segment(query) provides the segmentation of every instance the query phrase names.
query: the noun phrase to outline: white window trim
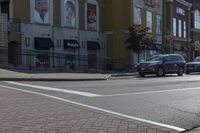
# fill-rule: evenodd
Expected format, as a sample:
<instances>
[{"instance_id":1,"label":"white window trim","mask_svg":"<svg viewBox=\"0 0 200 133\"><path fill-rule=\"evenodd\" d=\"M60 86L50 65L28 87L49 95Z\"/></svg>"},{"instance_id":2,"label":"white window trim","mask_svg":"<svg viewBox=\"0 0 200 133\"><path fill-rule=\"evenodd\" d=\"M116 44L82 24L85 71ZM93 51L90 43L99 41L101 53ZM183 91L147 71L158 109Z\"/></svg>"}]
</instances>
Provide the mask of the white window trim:
<instances>
[{"instance_id":1,"label":"white window trim","mask_svg":"<svg viewBox=\"0 0 200 133\"><path fill-rule=\"evenodd\" d=\"M85 5L85 30L88 30L87 21L87 4L92 4L96 5L97 15L96 13L97 21L96 19L97 23L97 32L101 31L100 30L100 19L99 6L99 2L98 4L97 0L86 0Z\"/></svg>"}]
</instances>

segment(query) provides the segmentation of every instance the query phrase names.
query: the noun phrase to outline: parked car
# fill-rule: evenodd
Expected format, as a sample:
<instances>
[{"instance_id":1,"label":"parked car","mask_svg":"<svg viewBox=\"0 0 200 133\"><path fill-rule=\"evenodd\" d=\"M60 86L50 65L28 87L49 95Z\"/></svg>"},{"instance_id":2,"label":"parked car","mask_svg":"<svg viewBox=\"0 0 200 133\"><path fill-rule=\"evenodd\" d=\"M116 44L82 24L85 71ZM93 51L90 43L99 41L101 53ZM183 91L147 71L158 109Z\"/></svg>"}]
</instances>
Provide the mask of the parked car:
<instances>
[{"instance_id":1,"label":"parked car","mask_svg":"<svg viewBox=\"0 0 200 133\"><path fill-rule=\"evenodd\" d=\"M197 57L191 62L186 63L186 73L188 74L192 72L200 72L200 56Z\"/></svg>"},{"instance_id":2,"label":"parked car","mask_svg":"<svg viewBox=\"0 0 200 133\"><path fill-rule=\"evenodd\" d=\"M185 66L186 63L184 58L181 55L177 54L164 54L162 55L156 55L152 57L148 60L138 64L137 70L140 76L145 76L147 74L155 74L160 77L163 76L165 76L165 74L169 74L176 73L179 75L177 76L182 76L184 74Z\"/></svg>"}]
</instances>

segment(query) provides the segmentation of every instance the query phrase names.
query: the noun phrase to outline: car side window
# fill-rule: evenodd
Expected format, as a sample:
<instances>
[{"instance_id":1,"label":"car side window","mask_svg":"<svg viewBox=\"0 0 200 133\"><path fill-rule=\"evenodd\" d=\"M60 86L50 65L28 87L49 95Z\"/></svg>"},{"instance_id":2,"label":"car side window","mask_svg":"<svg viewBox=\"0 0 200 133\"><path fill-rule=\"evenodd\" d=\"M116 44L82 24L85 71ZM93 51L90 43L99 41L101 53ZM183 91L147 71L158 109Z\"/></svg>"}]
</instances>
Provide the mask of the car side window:
<instances>
[{"instance_id":1,"label":"car side window","mask_svg":"<svg viewBox=\"0 0 200 133\"><path fill-rule=\"evenodd\" d=\"M186 60L181 56L177 56L176 58L178 59L175 59L179 62L182 62Z\"/></svg>"},{"instance_id":2,"label":"car side window","mask_svg":"<svg viewBox=\"0 0 200 133\"><path fill-rule=\"evenodd\" d=\"M172 60L178 62L179 60L178 56L172 56Z\"/></svg>"},{"instance_id":3,"label":"car side window","mask_svg":"<svg viewBox=\"0 0 200 133\"><path fill-rule=\"evenodd\" d=\"M167 56L165 59L166 63L167 62L173 61L172 60L171 56Z\"/></svg>"}]
</instances>

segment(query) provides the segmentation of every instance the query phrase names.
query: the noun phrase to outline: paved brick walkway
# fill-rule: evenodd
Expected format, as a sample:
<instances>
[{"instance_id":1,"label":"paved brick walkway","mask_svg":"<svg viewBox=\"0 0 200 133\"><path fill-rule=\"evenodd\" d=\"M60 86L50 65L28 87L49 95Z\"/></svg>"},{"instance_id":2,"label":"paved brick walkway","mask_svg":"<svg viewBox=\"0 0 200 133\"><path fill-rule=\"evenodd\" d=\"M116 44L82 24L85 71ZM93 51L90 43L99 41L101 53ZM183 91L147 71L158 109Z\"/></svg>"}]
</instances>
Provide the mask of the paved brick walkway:
<instances>
[{"instance_id":1,"label":"paved brick walkway","mask_svg":"<svg viewBox=\"0 0 200 133\"><path fill-rule=\"evenodd\" d=\"M37 95L22 92L8 89L0 88L0 133L177 133L179 132L168 129L144 123L137 121L129 120L98 111L67 103L53 99Z\"/></svg>"}]
</instances>

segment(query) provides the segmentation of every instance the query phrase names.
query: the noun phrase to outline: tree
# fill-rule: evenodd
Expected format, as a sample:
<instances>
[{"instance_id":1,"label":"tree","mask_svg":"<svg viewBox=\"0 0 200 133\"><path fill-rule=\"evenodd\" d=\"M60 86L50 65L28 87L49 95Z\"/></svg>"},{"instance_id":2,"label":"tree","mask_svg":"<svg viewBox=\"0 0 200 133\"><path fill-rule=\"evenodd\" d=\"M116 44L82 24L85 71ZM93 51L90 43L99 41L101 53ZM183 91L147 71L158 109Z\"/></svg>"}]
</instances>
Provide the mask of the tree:
<instances>
[{"instance_id":1,"label":"tree","mask_svg":"<svg viewBox=\"0 0 200 133\"><path fill-rule=\"evenodd\" d=\"M127 44L127 48L132 50L137 53L138 57L138 63L139 61L139 54L143 51L145 51L149 49L155 49L155 48L154 44L155 40L152 36L148 35L148 32L149 28L147 27L143 27L140 25L134 24L129 27L128 28L129 34L129 38L124 42Z\"/></svg>"}]
</instances>

